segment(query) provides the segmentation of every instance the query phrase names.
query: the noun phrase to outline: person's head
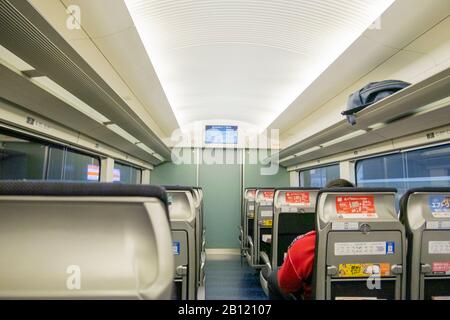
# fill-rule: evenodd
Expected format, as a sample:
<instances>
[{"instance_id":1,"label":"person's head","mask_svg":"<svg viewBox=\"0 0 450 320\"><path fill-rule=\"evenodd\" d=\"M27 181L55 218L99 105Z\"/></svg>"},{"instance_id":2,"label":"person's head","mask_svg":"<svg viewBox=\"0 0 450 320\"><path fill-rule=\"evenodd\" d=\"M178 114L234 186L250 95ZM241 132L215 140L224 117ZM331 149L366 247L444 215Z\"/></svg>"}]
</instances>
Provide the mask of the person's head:
<instances>
[{"instance_id":1,"label":"person's head","mask_svg":"<svg viewBox=\"0 0 450 320\"><path fill-rule=\"evenodd\" d=\"M354 187L353 183L350 182L350 181L343 179L336 179L331 181L330 181L326 184L325 188L332 188L349 187Z\"/></svg>"}]
</instances>

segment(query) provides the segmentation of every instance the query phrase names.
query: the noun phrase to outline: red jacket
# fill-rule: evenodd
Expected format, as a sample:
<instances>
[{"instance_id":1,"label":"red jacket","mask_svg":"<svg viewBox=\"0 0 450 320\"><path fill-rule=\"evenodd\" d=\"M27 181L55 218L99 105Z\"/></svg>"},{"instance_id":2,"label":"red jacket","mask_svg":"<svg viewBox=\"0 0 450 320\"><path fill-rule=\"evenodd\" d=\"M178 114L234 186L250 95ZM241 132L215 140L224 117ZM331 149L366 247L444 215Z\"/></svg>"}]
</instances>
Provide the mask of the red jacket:
<instances>
[{"instance_id":1,"label":"red jacket","mask_svg":"<svg viewBox=\"0 0 450 320\"><path fill-rule=\"evenodd\" d=\"M312 231L295 239L288 249L284 262L278 272L278 283L281 290L286 293L302 293L305 299L311 299L311 284L313 269L315 251L316 231Z\"/></svg>"}]
</instances>

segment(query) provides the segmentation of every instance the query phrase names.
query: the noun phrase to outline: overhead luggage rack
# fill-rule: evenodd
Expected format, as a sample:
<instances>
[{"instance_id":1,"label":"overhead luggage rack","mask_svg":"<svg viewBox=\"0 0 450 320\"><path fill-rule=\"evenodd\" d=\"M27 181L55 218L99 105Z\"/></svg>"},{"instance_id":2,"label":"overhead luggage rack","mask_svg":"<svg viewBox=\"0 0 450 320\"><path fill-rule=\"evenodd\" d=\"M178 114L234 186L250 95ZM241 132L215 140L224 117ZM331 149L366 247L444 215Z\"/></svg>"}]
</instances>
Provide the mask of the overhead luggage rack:
<instances>
[{"instance_id":1,"label":"overhead luggage rack","mask_svg":"<svg viewBox=\"0 0 450 320\"><path fill-rule=\"evenodd\" d=\"M276 155L280 160L280 164L286 167L294 167L298 164L369 145L434 128L448 124L448 114L450 110L450 99L448 89L450 85L450 68L447 69L408 87L384 99L357 113L357 122L353 127L344 119L335 124L283 149Z\"/></svg>"},{"instance_id":2,"label":"overhead luggage rack","mask_svg":"<svg viewBox=\"0 0 450 320\"><path fill-rule=\"evenodd\" d=\"M31 65L36 71L32 70L26 73L30 78L44 76L53 81L62 88L88 105L111 122L104 124L94 123L88 116L86 122L96 124L97 137L103 143L114 141L123 151L138 155L140 159L148 161L154 165L160 164L171 157L170 150L157 135L110 86L51 25L33 6L29 1L20 1L0 0L0 33L1 45ZM30 82L27 77L12 73L1 65L0 73L15 81L14 85L4 89L1 93L2 97L12 102L26 107L50 119L61 119L63 124L70 127L72 123L56 112L49 111L67 107L67 113L73 113L70 107ZM34 94L43 97L48 101L52 102L52 107L36 109L36 102L18 93L30 87ZM115 125L134 137L139 144L131 143L115 132L108 129L106 125ZM86 124L81 121L76 123L80 132L88 136L92 136L93 128L85 128ZM144 151L139 145L145 145L151 152ZM85 117L85 115L77 115L76 118ZM19 85L22 89L17 91Z\"/></svg>"}]
</instances>

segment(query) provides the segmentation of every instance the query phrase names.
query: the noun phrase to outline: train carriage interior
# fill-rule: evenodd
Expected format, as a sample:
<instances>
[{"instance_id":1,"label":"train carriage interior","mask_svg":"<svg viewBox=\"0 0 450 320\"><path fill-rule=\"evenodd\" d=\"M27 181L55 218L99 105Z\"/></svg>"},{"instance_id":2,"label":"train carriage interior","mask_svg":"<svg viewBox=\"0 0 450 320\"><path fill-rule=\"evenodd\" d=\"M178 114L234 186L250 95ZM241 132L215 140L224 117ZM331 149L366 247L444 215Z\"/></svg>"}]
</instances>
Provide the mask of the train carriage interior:
<instances>
[{"instance_id":1,"label":"train carriage interior","mask_svg":"<svg viewBox=\"0 0 450 320\"><path fill-rule=\"evenodd\" d=\"M116 299L196 301L223 300L286 300L294 304L307 300L450 300L450 0L0 0L0 299Z\"/></svg>"}]
</instances>

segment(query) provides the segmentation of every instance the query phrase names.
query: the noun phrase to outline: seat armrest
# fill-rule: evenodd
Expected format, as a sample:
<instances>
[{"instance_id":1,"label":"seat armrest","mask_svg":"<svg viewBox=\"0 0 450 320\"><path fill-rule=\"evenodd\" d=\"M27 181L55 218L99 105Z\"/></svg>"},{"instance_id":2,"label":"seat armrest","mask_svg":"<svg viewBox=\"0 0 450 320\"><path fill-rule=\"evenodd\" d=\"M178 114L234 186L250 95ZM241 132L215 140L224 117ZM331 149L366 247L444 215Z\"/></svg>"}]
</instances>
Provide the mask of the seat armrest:
<instances>
[{"instance_id":1,"label":"seat armrest","mask_svg":"<svg viewBox=\"0 0 450 320\"><path fill-rule=\"evenodd\" d=\"M288 294L289 299L292 300L299 300L294 294L290 293L291 294Z\"/></svg>"},{"instance_id":2,"label":"seat armrest","mask_svg":"<svg viewBox=\"0 0 450 320\"><path fill-rule=\"evenodd\" d=\"M265 265L268 265L270 268L271 270L271 263L269 258L267 254L265 253L267 252L260 252L260 257Z\"/></svg>"},{"instance_id":3,"label":"seat armrest","mask_svg":"<svg viewBox=\"0 0 450 320\"><path fill-rule=\"evenodd\" d=\"M248 241L249 247L253 247L253 241L251 237L249 235L247 239L248 239Z\"/></svg>"},{"instance_id":4,"label":"seat armrest","mask_svg":"<svg viewBox=\"0 0 450 320\"><path fill-rule=\"evenodd\" d=\"M260 252L260 258L263 262L263 265L261 269L261 273L262 275L266 280L267 281L272 271L272 269L269 257L268 256L265 252Z\"/></svg>"}]
</instances>

